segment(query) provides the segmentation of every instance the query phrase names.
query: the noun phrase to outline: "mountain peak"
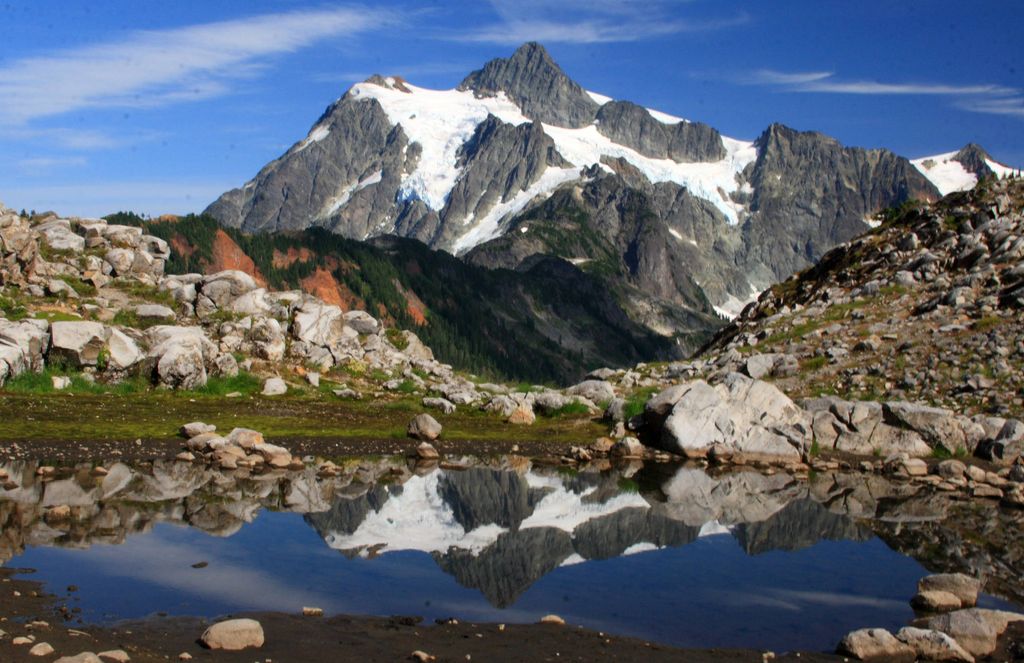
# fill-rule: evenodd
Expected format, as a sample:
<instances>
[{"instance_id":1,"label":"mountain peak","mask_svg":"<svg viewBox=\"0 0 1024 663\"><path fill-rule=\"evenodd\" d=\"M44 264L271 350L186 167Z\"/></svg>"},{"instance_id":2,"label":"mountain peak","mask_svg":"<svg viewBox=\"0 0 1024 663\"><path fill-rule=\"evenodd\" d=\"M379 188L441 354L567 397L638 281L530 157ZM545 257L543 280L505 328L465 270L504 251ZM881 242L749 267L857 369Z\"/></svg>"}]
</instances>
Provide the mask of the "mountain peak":
<instances>
[{"instance_id":1,"label":"mountain peak","mask_svg":"<svg viewBox=\"0 0 1024 663\"><path fill-rule=\"evenodd\" d=\"M554 125L576 128L592 123L599 106L578 83L569 78L552 58L544 46L536 42L527 42L521 46L508 58L497 58L490 61L481 69L470 73L458 86L458 90L471 90L479 97L494 96L502 91L520 107L524 114L531 119Z\"/></svg>"}]
</instances>

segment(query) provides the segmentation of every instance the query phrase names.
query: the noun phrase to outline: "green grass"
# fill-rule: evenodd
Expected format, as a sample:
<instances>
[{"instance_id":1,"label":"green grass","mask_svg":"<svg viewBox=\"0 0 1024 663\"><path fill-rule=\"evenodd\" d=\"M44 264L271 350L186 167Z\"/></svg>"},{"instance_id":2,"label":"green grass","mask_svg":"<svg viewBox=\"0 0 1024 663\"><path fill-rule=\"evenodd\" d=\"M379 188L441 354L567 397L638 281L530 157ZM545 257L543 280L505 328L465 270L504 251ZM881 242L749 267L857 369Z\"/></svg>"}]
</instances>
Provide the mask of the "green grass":
<instances>
[{"instance_id":1,"label":"green grass","mask_svg":"<svg viewBox=\"0 0 1024 663\"><path fill-rule=\"evenodd\" d=\"M28 310L19 302L11 297L0 296L0 313L9 320L14 321L21 320L28 316Z\"/></svg>"},{"instance_id":2,"label":"green grass","mask_svg":"<svg viewBox=\"0 0 1024 663\"><path fill-rule=\"evenodd\" d=\"M986 333L999 326L1004 322L1004 319L998 316L985 316L975 321L972 326L974 330L979 333Z\"/></svg>"},{"instance_id":3,"label":"green grass","mask_svg":"<svg viewBox=\"0 0 1024 663\"><path fill-rule=\"evenodd\" d=\"M160 304L173 308L174 304L173 296L167 291L161 290L154 286L152 286L136 281L128 281L116 280L111 283L111 286L137 298L146 300L147 303Z\"/></svg>"},{"instance_id":4,"label":"green grass","mask_svg":"<svg viewBox=\"0 0 1024 663\"><path fill-rule=\"evenodd\" d=\"M943 460L954 458L960 459L967 458L969 454L965 448L961 446L954 451L951 451L945 447L940 445L932 449L931 458Z\"/></svg>"},{"instance_id":5,"label":"green grass","mask_svg":"<svg viewBox=\"0 0 1024 663\"><path fill-rule=\"evenodd\" d=\"M624 477L618 480L617 485L620 490L625 493L640 493L640 485L636 480Z\"/></svg>"},{"instance_id":6,"label":"green grass","mask_svg":"<svg viewBox=\"0 0 1024 663\"><path fill-rule=\"evenodd\" d=\"M816 321L810 321L798 325L794 325L791 329L771 335L762 344L769 346L802 338L820 327L820 322Z\"/></svg>"},{"instance_id":7,"label":"green grass","mask_svg":"<svg viewBox=\"0 0 1024 663\"><path fill-rule=\"evenodd\" d=\"M82 320L81 316L71 313L59 311L37 311L31 316L35 319L46 320L51 322L72 321L78 321Z\"/></svg>"},{"instance_id":8,"label":"green grass","mask_svg":"<svg viewBox=\"0 0 1024 663\"><path fill-rule=\"evenodd\" d=\"M407 349L409 344L409 340L405 336L401 330L394 328L388 328L385 333L388 340L396 349L403 351Z\"/></svg>"},{"instance_id":9,"label":"green grass","mask_svg":"<svg viewBox=\"0 0 1024 663\"><path fill-rule=\"evenodd\" d=\"M406 379L401 382L397 387L397 391L404 394L411 394L417 392L417 385L413 381Z\"/></svg>"},{"instance_id":10,"label":"green grass","mask_svg":"<svg viewBox=\"0 0 1024 663\"><path fill-rule=\"evenodd\" d=\"M823 356L817 356L815 357L811 357L801 361L800 365L802 372L810 372L818 370L827 364L827 357Z\"/></svg>"},{"instance_id":11,"label":"green grass","mask_svg":"<svg viewBox=\"0 0 1024 663\"><path fill-rule=\"evenodd\" d=\"M561 407L546 413L545 416L552 418L571 416L587 415L591 414L589 409L585 404L574 401L566 404Z\"/></svg>"},{"instance_id":12,"label":"green grass","mask_svg":"<svg viewBox=\"0 0 1024 663\"><path fill-rule=\"evenodd\" d=\"M659 387L646 387L635 392L627 399L624 409L624 415L626 421L643 413L646 402L659 391Z\"/></svg>"},{"instance_id":13,"label":"green grass","mask_svg":"<svg viewBox=\"0 0 1024 663\"><path fill-rule=\"evenodd\" d=\"M74 277L67 275L61 275L57 277L70 286L79 296L90 297L97 295L97 289L91 284Z\"/></svg>"},{"instance_id":14,"label":"green grass","mask_svg":"<svg viewBox=\"0 0 1024 663\"><path fill-rule=\"evenodd\" d=\"M14 377L5 384L4 391L17 394L105 394L124 395L140 393L149 389L149 382L143 377L136 376L118 383L105 383L87 379L83 374L70 371L61 366L49 367L40 373L26 372ZM53 387L52 378L57 376L70 377L71 386L63 390L58 390Z\"/></svg>"},{"instance_id":15,"label":"green grass","mask_svg":"<svg viewBox=\"0 0 1024 663\"><path fill-rule=\"evenodd\" d=\"M238 375L233 377L210 377L205 385L193 391L193 393L208 396L222 397L230 393L238 392L244 395L259 393L262 389L262 383L259 378L245 371L240 371Z\"/></svg>"}]
</instances>

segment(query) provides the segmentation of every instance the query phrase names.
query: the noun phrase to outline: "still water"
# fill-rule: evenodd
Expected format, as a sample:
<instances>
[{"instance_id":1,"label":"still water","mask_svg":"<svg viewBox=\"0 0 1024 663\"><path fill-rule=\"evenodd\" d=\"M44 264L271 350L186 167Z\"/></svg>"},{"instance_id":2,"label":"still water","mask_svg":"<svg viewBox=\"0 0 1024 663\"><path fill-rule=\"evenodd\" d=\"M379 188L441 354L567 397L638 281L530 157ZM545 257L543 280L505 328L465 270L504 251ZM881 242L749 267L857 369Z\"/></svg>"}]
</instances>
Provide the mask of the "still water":
<instances>
[{"instance_id":1,"label":"still water","mask_svg":"<svg viewBox=\"0 0 1024 663\"><path fill-rule=\"evenodd\" d=\"M549 612L597 630L683 646L831 650L846 631L870 625L897 630L914 617L908 602L926 568L912 554L927 549L932 570L949 570L933 551L944 547L936 539L957 510L947 497L871 476L831 475L802 480L782 474L736 472L715 476L695 467L636 465L568 473L506 458L468 469L410 468L400 459L368 459L349 463L339 477L318 478L313 470L256 477L230 476L187 465L168 463L139 468L117 465L107 477L96 479L84 471L45 484L34 477L34 466L6 466L19 488L0 492L1 554L7 567L32 567L53 592L76 584L75 602L87 624L162 614L212 616L252 610L296 611L315 605L329 614L420 615L430 620L453 617L461 621L532 622ZM45 518L46 508L59 504L72 505L72 518L64 523ZM1009 607L1009 602L985 595L982 606ZM1016 570L1000 585L1014 587ZM972 555L950 551L959 562Z\"/></svg>"}]
</instances>

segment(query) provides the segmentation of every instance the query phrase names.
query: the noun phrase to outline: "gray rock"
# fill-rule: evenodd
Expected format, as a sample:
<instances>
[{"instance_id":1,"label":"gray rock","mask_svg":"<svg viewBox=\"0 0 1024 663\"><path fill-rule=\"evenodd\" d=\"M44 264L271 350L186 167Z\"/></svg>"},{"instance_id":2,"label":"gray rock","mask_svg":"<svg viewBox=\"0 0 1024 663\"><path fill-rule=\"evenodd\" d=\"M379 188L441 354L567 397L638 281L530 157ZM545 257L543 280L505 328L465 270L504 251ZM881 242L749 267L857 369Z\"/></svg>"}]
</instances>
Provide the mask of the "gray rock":
<instances>
[{"instance_id":1,"label":"gray rock","mask_svg":"<svg viewBox=\"0 0 1024 663\"><path fill-rule=\"evenodd\" d=\"M573 396L581 396L595 403L610 403L615 397L615 392L613 387L609 382L598 380L587 380L566 389L566 394Z\"/></svg>"},{"instance_id":2,"label":"gray rock","mask_svg":"<svg viewBox=\"0 0 1024 663\"><path fill-rule=\"evenodd\" d=\"M143 321L173 321L175 317L174 311L168 307L157 304L143 304L135 307L134 311L137 317Z\"/></svg>"},{"instance_id":3,"label":"gray rock","mask_svg":"<svg viewBox=\"0 0 1024 663\"><path fill-rule=\"evenodd\" d=\"M250 648L258 648L263 646L265 639L262 627L258 621L251 619L233 619L214 624L203 633L200 639L205 646L213 650L238 651Z\"/></svg>"},{"instance_id":4,"label":"gray rock","mask_svg":"<svg viewBox=\"0 0 1024 663\"><path fill-rule=\"evenodd\" d=\"M865 628L848 633L842 640L837 648L840 653L847 654L861 660L883 659L888 660L914 660L916 656L915 651L905 643L899 640L888 631L880 628Z\"/></svg>"},{"instance_id":5,"label":"gray rock","mask_svg":"<svg viewBox=\"0 0 1024 663\"><path fill-rule=\"evenodd\" d=\"M268 378L264 383L261 394L265 396L274 396L286 394L288 390L287 385L283 379L279 377Z\"/></svg>"},{"instance_id":6,"label":"gray rock","mask_svg":"<svg viewBox=\"0 0 1024 663\"><path fill-rule=\"evenodd\" d=\"M424 407L442 410L441 411L445 414L453 414L456 410L456 405L444 398L426 397L421 400Z\"/></svg>"},{"instance_id":7,"label":"gray rock","mask_svg":"<svg viewBox=\"0 0 1024 663\"><path fill-rule=\"evenodd\" d=\"M926 621L927 628L943 632L955 639L962 648L975 657L984 656L995 650L998 636L1002 634L1010 622L1024 619L1022 615L1003 611L974 608L969 608L933 617Z\"/></svg>"},{"instance_id":8,"label":"gray rock","mask_svg":"<svg viewBox=\"0 0 1024 663\"><path fill-rule=\"evenodd\" d=\"M107 339L107 348L109 356L108 367L112 369L125 371L131 369L144 359L144 355L135 340L119 329L109 328L109 335Z\"/></svg>"},{"instance_id":9,"label":"gray rock","mask_svg":"<svg viewBox=\"0 0 1024 663\"><path fill-rule=\"evenodd\" d=\"M975 605L981 588L981 581L961 573L944 573L926 576L918 582L918 592L936 591L947 592L957 597L961 604L957 607L971 607Z\"/></svg>"},{"instance_id":10,"label":"gray rock","mask_svg":"<svg viewBox=\"0 0 1024 663\"><path fill-rule=\"evenodd\" d=\"M439 438L442 432L442 428L441 424L428 414L423 413L416 416L410 423L407 429L408 436L414 439L431 442Z\"/></svg>"},{"instance_id":11,"label":"gray rock","mask_svg":"<svg viewBox=\"0 0 1024 663\"><path fill-rule=\"evenodd\" d=\"M211 424L207 424L203 422L197 421L185 424L180 429L180 433L185 437L190 439L202 434L208 433L212 433L216 431L216 426Z\"/></svg>"},{"instance_id":12,"label":"gray rock","mask_svg":"<svg viewBox=\"0 0 1024 663\"><path fill-rule=\"evenodd\" d=\"M920 591L911 599L911 604L915 609L930 612L947 612L960 609L963 606L959 597L947 591L931 590Z\"/></svg>"},{"instance_id":13,"label":"gray rock","mask_svg":"<svg viewBox=\"0 0 1024 663\"><path fill-rule=\"evenodd\" d=\"M51 362L57 359L62 359L74 367L96 366L99 355L105 349L109 331L101 323L85 321L62 321L51 324L51 344L49 356Z\"/></svg>"},{"instance_id":14,"label":"gray rock","mask_svg":"<svg viewBox=\"0 0 1024 663\"><path fill-rule=\"evenodd\" d=\"M357 310L345 312L343 316L345 323L359 334L370 335L378 333L381 328L380 322L365 312Z\"/></svg>"},{"instance_id":15,"label":"gray rock","mask_svg":"<svg viewBox=\"0 0 1024 663\"><path fill-rule=\"evenodd\" d=\"M643 458L645 451L644 447L639 440L633 437L624 437L616 442L609 451L609 454L614 457L627 458Z\"/></svg>"},{"instance_id":16,"label":"gray rock","mask_svg":"<svg viewBox=\"0 0 1024 663\"><path fill-rule=\"evenodd\" d=\"M435 460L439 459L440 455L436 448L428 442L424 441L419 444L416 449L416 456L422 460Z\"/></svg>"},{"instance_id":17,"label":"gray rock","mask_svg":"<svg viewBox=\"0 0 1024 663\"><path fill-rule=\"evenodd\" d=\"M918 658L931 661L951 661L963 663L974 663L974 657L960 646L952 637L939 631L909 627L902 628L895 636L913 649Z\"/></svg>"}]
</instances>

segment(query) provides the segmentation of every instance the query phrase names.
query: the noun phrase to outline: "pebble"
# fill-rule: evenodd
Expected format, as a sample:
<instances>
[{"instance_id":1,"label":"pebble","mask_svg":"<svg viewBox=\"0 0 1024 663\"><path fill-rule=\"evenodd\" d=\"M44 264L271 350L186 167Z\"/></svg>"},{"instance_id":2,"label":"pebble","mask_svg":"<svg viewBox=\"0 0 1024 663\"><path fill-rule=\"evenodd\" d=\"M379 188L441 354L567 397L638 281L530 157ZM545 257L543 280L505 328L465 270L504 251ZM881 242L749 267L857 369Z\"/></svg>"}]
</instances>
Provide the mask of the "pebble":
<instances>
[{"instance_id":1,"label":"pebble","mask_svg":"<svg viewBox=\"0 0 1024 663\"><path fill-rule=\"evenodd\" d=\"M540 624L565 625L565 620L559 616L554 614L550 614L542 617L539 621Z\"/></svg>"},{"instance_id":2,"label":"pebble","mask_svg":"<svg viewBox=\"0 0 1024 663\"><path fill-rule=\"evenodd\" d=\"M49 643L44 642L34 645L29 651L30 655L41 657L44 656L49 656L55 652L54 648Z\"/></svg>"}]
</instances>

